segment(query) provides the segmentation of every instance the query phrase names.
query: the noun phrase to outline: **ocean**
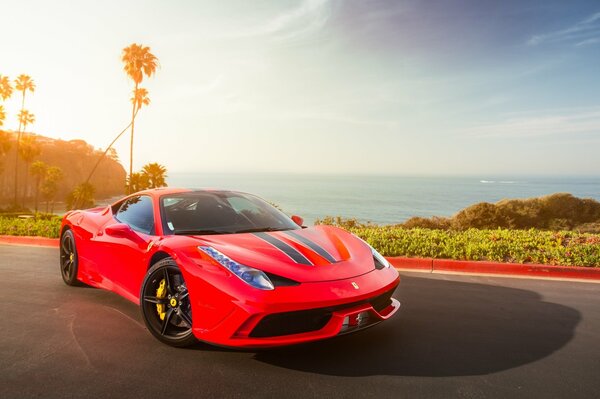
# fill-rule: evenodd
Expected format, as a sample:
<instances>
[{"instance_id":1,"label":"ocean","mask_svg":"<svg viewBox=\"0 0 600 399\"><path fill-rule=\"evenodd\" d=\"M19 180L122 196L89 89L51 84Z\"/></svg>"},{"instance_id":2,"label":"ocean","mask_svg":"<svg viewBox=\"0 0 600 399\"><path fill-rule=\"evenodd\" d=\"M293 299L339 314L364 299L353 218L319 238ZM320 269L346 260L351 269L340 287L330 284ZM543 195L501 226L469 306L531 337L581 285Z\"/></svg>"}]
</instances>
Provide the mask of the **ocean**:
<instances>
[{"instance_id":1,"label":"ocean","mask_svg":"<svg viewBox=\"0 0 600 399\"><path fill-rule=\"evenodd\" d=\"M513 177L421 177L399 176L367 176L259 174L169 173L168 184L174 187L203 188L207 187L227 189L249 192L278 205L285 212L302 216L307 224L312 224L315 219L330 216L354 217L362 221L369 221L379 224L392 224L402 222L412 216L451 216L463 208L478 202L495 202L505 198L525 198L561 192L567 192L579 197L600 199L600 177Z\"/></svg>"}]
</instances>

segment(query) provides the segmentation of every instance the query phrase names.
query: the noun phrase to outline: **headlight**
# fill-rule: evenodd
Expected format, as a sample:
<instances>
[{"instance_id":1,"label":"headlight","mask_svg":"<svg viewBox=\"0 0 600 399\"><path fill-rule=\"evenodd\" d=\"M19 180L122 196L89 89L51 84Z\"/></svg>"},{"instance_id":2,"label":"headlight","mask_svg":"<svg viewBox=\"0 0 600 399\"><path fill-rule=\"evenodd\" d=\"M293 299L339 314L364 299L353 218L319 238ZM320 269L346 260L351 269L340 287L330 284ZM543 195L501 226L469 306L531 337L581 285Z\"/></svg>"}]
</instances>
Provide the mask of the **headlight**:
<instances>
[{"instance_id":1,"label":"headlight","mask_svg":"<svg viewBox=\"0 0 600 399\"><path fill-rule=\"evenodd\" d=\"M375 265L377 269L389 268L390 267L390 263L386 260L384 256L383 256L372 247L370 246L375 262Z\"/></svg>"},{"instance_id":2,"label":"headlight","mask_svg":"<svg viewBox=\"0 0 600 399\"><path fill-rule=\"evenodd\" d=\"M376 269L380 269L379 270L390 267L390 263L386 260L384 256L382 255L377 251L369 244L364 240L358 236L354 235L356 237L367 245L371 250L374 260Z\"/></svg>"},{"instance_id":3,"label":"headlight","mask_svg":"<svg viewBox=\"0 0 600 399\"><path fill-rule=\"evenodd\" d=\"M259 270L241 264L233 260L212 247L206 246L198 246L198 249L207 254L224 267L250 286L260 289L267 290L273 290L274 286L265 273Z\"/></svg>"}]
</instances>

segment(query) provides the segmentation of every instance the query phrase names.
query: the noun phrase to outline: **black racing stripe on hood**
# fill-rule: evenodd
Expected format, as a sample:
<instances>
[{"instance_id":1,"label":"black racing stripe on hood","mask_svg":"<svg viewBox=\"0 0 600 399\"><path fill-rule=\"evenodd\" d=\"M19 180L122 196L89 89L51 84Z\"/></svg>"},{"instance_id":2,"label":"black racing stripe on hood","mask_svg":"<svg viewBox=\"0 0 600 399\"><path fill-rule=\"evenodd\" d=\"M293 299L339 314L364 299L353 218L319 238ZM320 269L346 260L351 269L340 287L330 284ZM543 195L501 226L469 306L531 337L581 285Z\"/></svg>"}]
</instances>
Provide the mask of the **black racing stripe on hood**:
<instances>
[{"instance_id":1,"label":"black racing stripe on hood","mask_svg":"<svg viewBox=\"0 0 600 399\"><path fill-rule=\"evenodd\" d=\"M305 237L299 234L294 231L284 231L284 233L295 239L296 239L304 244L331 263L335 263L338 261L323 248L316 243Z\"/></svg>"},{"instance_id":2,"label":"black racing stripe on hood","mask_svg":"<svg viewBox=\"0 0 600 399\"><path fill-rule=\"evenodd\" d=\"M295 249L286 243L273 236L272 236L265 232L259 232L257 233L252 233L256 236L269 243L284 253L293 260L297 263L302 264L309 265L313 266L313 263L303 255Z\"/></svg>"}]
</instances>

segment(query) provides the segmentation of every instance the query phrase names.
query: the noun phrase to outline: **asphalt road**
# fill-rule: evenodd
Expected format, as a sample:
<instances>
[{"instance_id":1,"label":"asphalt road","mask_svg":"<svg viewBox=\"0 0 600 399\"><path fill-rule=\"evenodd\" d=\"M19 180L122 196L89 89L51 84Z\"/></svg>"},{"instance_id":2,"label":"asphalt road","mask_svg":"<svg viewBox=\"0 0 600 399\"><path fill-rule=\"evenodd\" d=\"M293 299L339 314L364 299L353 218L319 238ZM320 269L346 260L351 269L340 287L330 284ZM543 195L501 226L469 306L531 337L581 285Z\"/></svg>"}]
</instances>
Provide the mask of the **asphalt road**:
<instances>
[{"instance_id":1,"label":"asphalt road","mask_svg":"<svg viewBox=\"0 0 600 399\"><path fill-rule=\"evenodd\" d=\"M394 319L365 331L317 343L266 351L233 351L200 344L190 349L176 349L158 343L144 327L137 307L114 294L95 289L66 287L60 278L57 249L0 245L0 398L136 397L144 398L191 397L260 397L287 398L298 397L459 398L600 398L600 284L451 275L405 274L395 297L404 304Z\"/></svg>"}]
</instances>

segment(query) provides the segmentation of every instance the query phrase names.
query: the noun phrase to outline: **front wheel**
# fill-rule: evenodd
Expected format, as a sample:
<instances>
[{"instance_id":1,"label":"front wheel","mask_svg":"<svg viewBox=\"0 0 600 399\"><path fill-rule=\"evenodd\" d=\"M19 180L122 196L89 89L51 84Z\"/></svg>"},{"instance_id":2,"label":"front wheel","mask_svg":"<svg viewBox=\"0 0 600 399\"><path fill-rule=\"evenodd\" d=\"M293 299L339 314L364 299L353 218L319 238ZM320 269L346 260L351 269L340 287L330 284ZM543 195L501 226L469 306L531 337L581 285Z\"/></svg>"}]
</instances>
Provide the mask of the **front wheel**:
<instances>
[{"instance_id":1,"label":"front wheel","mask_svg":"<svg viewBox=\"0 0 600 399\"><path fill-rule=\"evenodd\" d=\"M154 336L162 342L175 347L182 347L192 345L197 341L192 332L192 313L188 290L180 270L175 261L169 257L158 262L149 269L142 285L140 297L140 305L143 318L147 327Z\"/></svg>"}]
</instances>

